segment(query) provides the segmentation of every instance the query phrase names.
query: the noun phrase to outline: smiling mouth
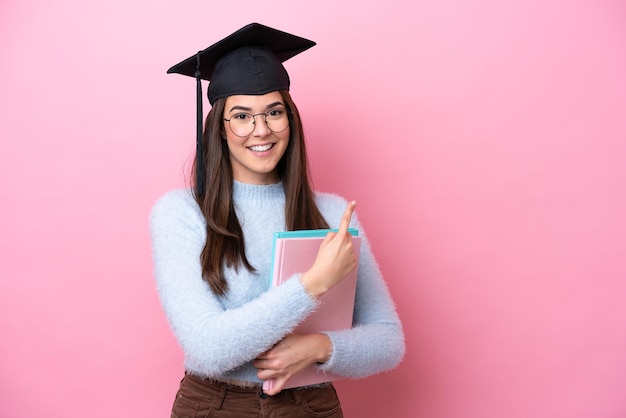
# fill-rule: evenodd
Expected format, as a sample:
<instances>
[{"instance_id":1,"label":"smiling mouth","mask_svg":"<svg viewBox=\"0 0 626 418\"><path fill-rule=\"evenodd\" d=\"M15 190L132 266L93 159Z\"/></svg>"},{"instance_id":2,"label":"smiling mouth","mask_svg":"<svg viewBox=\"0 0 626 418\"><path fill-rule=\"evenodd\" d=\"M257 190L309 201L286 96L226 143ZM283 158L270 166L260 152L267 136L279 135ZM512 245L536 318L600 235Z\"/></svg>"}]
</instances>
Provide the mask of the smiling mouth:
<instances>
[{"instance_id":1,"label":"smiling mouth","mask_svg":"<svg viewBox=\"0 0 626 418\"><path fill-rule=\"evenodd\" d=\"M247 148L250 149L251 151L258 152L262 152L267 151L273 147L275 145L272 143L268 144L262 145L257 145L249 147Z\"/></svg>"}]
</instances>

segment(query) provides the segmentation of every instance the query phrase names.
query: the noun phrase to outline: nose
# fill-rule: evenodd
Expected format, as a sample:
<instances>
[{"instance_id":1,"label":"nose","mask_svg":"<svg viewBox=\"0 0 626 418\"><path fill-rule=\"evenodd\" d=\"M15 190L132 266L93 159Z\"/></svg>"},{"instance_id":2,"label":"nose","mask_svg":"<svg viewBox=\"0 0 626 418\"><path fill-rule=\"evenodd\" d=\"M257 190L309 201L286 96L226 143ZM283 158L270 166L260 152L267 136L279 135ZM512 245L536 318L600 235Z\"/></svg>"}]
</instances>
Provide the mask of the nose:
<instances>
[{"instance_id":1,"label":"nose","mask_svg":"<svg viewBox=\"0 0 626 418\"><path fill-rule=\"evenodd\" d=\"M254 121L254 129L252 134L253 136L262 137L268 135L270 131L267 125L264 114L256 114L258 115L253 115ZM257 118L258 116L260 119L259 121Z\"/></svg>"}]
</instances>

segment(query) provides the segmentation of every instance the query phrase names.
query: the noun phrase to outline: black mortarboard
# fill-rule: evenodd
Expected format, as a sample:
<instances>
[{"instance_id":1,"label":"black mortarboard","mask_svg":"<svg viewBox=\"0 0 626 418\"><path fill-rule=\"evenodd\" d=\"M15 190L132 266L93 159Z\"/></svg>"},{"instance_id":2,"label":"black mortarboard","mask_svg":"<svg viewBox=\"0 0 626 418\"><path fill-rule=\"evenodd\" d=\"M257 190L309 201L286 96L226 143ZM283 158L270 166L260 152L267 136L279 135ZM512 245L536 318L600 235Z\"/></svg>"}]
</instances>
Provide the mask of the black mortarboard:
<instances>
[{"instance_id":1,"label":"black mortarboard","mask_svg":"<svg viewBox=\"0 0 626 418\"><path fill-rule=\"evenodd\" d=\"M204 195L204 165L202 155L202 96L201 79L209 80L208 98L212 105L217 99L237 94L252 95L260 95L279 90L288 90L290 84L289 77L282 63L292 57L314 46L315 42L256 23L252 23L170 68L167 73L177 73L197 78L197 129L196 190L198 195Z\"/></svg>"}]
</instances>

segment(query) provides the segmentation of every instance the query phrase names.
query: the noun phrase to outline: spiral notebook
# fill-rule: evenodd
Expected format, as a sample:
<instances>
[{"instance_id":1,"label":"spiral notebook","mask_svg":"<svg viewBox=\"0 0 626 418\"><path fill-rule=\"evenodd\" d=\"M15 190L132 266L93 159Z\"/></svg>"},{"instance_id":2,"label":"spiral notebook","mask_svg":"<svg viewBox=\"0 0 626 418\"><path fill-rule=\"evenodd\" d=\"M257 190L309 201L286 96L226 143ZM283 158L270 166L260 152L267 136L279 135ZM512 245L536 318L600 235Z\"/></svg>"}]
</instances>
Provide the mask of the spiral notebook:
<instances>
[{"instance_id":1,"label":"spiral notebook","mask_svg":"<svg viewBox=\"0 0 626 418\"><path fill-rule=\"evenodd\" d=\"M313 230L278 232L274 234L273 255L273 268L271 278L271 286L278 286L295 274L307 271L314 263L320 246L330 229L323 230ZM354 269L347 277L321 297L319 308L309 316L298 326L294 332L303 334L352 328L353 315L358 269ZM312 365L289 380L284 388L298 387L327 382L340 379L340 377L329 373L322 372ZM352 236L354 252L358 262L358 258L360 253L361 239L358 235L358 230L350 228L349 232Z\"/></svg>"}]
</instances>

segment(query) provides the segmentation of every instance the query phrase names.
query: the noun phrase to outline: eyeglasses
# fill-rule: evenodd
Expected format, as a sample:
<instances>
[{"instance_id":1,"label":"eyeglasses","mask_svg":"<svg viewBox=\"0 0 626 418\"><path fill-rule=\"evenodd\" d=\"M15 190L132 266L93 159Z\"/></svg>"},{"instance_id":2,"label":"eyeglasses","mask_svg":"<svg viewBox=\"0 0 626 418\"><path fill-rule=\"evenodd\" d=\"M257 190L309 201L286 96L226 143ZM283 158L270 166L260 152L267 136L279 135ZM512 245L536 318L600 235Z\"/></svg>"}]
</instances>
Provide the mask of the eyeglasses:
<instances>
[{"instance_id":1,"label":"eyeglasses","mask_svg":"<svg viewBox=\"0 0 626 418\"><path fill-rule=\"evenodd\" d=\"M280 133L287 129L289 125L288 113L286 108L280 107L278 108L274 108L265 113L252 114L243 112L235 114L229 119L224 118L224 121L229 122L230 129L237 137L248 137L254 132L255 126L255 116L264 116L265 123L270 131L274 133Z\"/></svg>"}]
</instances>

